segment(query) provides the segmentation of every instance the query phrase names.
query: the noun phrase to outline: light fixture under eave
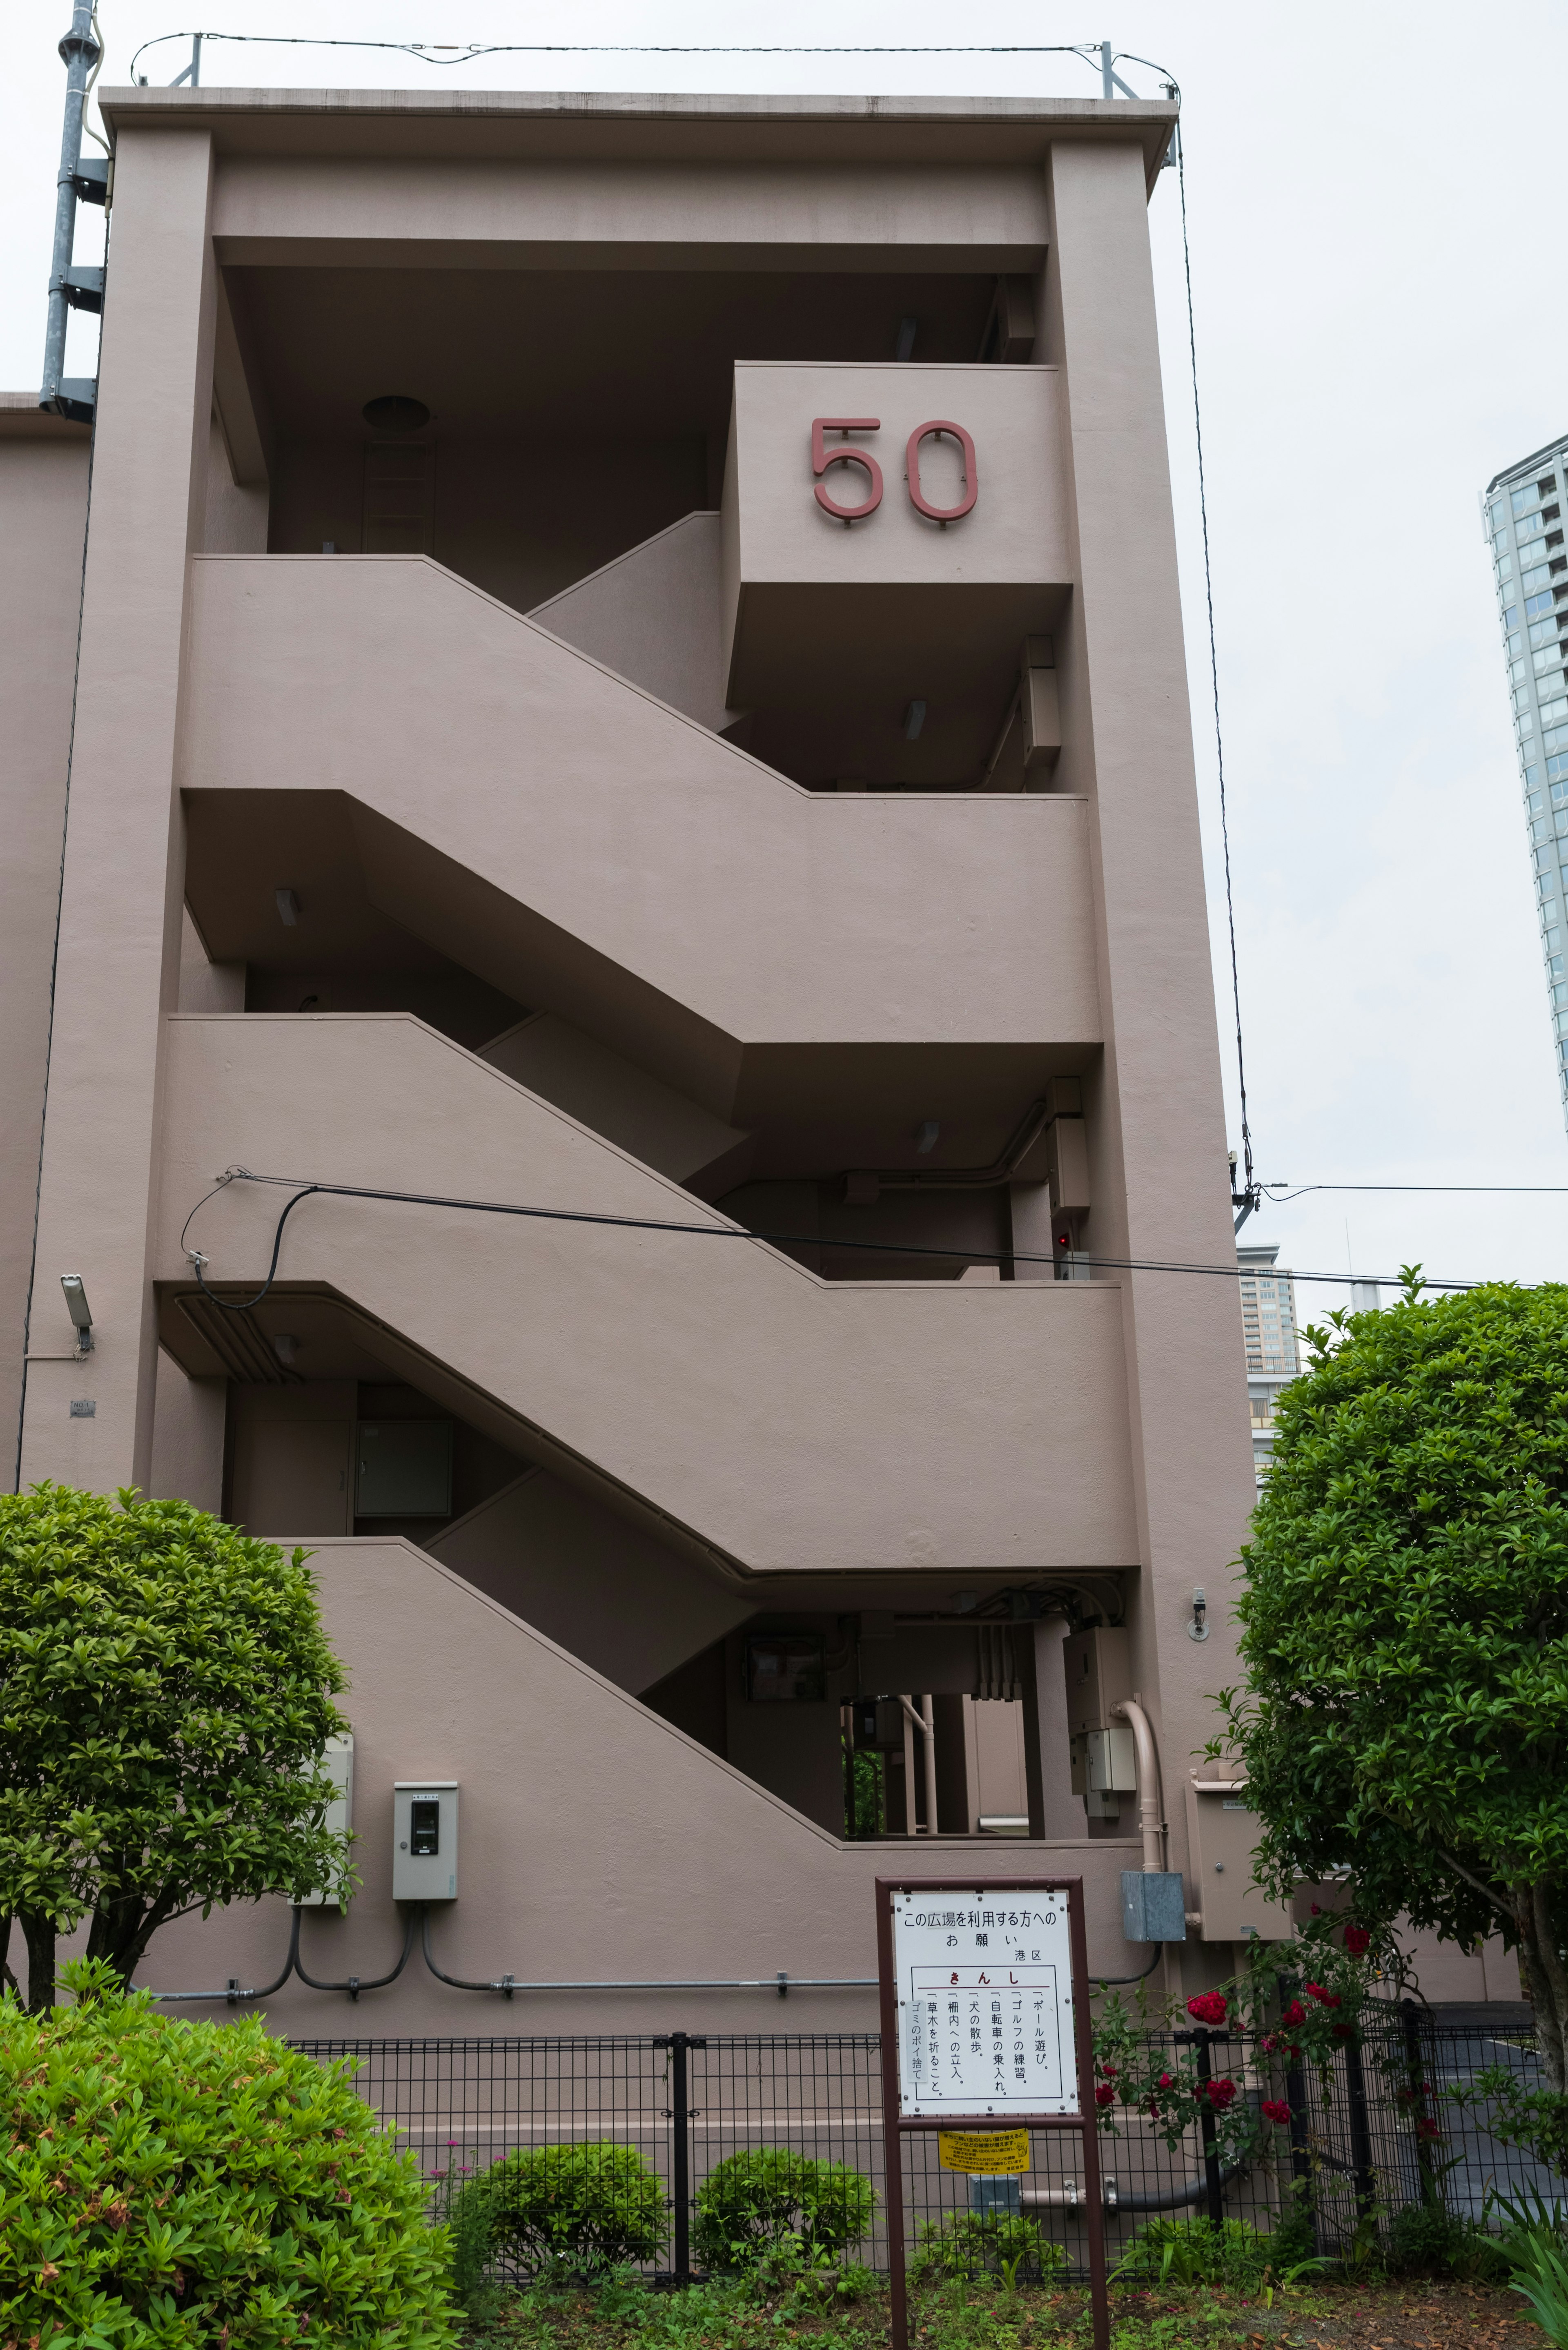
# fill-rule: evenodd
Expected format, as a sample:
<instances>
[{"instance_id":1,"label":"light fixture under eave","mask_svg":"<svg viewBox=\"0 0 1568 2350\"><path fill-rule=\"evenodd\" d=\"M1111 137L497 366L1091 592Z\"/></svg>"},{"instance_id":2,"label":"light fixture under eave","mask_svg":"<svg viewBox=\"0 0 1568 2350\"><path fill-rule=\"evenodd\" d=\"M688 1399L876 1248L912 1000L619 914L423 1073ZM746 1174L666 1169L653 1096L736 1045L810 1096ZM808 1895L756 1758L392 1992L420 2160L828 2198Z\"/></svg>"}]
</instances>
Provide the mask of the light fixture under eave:
<instances>
[{"instance_id":1,"label":"light fixture under eave","mask_svg":"<svg viewBox=\"0 0 1568 2350\"><path fill-rule=\"evenodd\" d=\"M938 1120L930 1119L921 1123L916 1132L916 1147L919 1154L927 1155L933 1149L940 1137L940 1128Z\"/></svg>"},{"instance_id":2,"label":"light fixture under eave","mask_svg":"<svg viewBox=\"0 0 1568 2350\"><path fill-rule=\"evenodd\" d=\"M92 1317L85 1294L85 1287L79 1275L67 1275L60 1277L67 1311L78 1334L78 1350L84 1354L93 1348Z\"/></svg>"},{"instance_id":3,"label":"light fixture under eave","mask_svg":"<svg viewBox=\"0 0 1568 2350\"><path fill-rule=\"evenodd\" d=\"M280 1363L286 1368L293 1368L299 1342L296 1336L291 1334L275 1334L272 1340L274 1350Z\"/></svg>"},{"instance_id":4,"label":"light fixture under eave","mask_svg":"<svg viewBox=\"0 0 1568 2350\"><path fill-rule=\"evenodd\" d=\"M908 704L904 718L904 732L905 739L911 742L919 739L923 728L927 714L927 702L922 700L913 700Z\"/></svg>"},{"instance_id":5,"label":"light fixture under eave","mask_svg":"<svg viewBox=\"0 0 1568 2350\"><path fill-rule=\"evenodd\" d=\"M295 891L288 888L278 888L275 893L276 906L280 920L286 927L295 927L298 925L301 910L300 902Z\"/></svg>"}]
</instances>

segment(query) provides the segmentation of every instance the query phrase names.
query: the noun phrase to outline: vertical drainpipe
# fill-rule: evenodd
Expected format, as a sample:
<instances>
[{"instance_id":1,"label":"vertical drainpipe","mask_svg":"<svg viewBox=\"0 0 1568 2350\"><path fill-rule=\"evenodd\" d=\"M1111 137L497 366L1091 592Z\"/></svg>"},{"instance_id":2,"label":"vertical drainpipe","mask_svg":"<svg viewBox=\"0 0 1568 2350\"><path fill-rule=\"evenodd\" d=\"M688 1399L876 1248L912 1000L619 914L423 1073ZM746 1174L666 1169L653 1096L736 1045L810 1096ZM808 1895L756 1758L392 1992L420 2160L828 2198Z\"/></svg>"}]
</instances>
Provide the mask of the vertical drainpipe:
<instances>
[{"instance_id":1,"label":"vertical drainpipe","mask_svg":"<svg viewBox=\"0 0 1568 2350\"><path fill-rule=\"evenodd\" d=\"M57 45L67 76L48 301L47 322L40 407L59 413L69 307L65 277L72 260L77 203L76 177L79 167L84 110L88 75L101 50L91 26L92 0L74 0L71 28Z\"/></svg>"}]
</instances>

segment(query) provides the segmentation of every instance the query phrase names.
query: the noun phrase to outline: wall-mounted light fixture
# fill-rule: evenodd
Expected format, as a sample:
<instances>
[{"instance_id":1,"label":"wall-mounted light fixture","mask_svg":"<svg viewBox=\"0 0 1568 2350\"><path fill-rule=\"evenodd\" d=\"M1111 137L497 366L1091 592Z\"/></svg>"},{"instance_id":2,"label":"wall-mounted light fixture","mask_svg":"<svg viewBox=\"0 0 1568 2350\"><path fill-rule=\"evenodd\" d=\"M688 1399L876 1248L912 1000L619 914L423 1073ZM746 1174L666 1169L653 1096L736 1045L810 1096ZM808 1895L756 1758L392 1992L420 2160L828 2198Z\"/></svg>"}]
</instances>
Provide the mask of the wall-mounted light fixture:
<instances>
[{"instance_id":1,"label":"wall-mounted light fixture","mask_svg":"<svg viewBox=\"0 0 1568 2350\"><path fill-rule=\"evenodd\" d=\"M61 1276L61 1284L69 1315L78 1335L78 1352L84 1354L93 1349L92 1317L86 1297L83 1281L77 1275Z\"/></svg>"},{"instance_id":2,"label":"wall-mounted light fixture","mask_svg":"<svg viewBox=\"0 0 1568 2350\"><path fill-rule=\"evenodd\" d=\"M1191 1620L1188 1627L1188 1637L1195 1642L1206 1641L1210 1636L1207 1616L1206 1594L1203 1587L1195 1587L1193 1591Z\"/></svg>"},{"instance_id":3,"label":"wall-mounted light fixture","mask_svg":"<svg viewBox=\"0 0 1568 2350\"><path fill-rule=\"evenodd\" d=\"M280 920L285 927L295 927L298 924L301 910L300 902L295 891L289 888L278 888L275 893L276 906Z\"/></svg>"},{"instance_id":4,"label":"wall-mounted light fixture","mask_svg":"<svg viewBox=\"0 0 1568 2350\"><path fill-rule=\"evenodd\" d=\"M935 1120L926 1120L917 1128L916 1146L919 1155L929 1155L935 1146L940 1132L940 1123Z\"/></svg>"},{"instance_id":5,"label":"wall-mounted light fixture","mask_svg":"<svg viewBox=\"0 0 1568 2350\"><path fill-rule=\"evenodd\" d=\"M927 715L927 702L922 700L913 700L908 704L904 719L904 732L905 739L912 742L919 738Z\"/></svg>"},{"instance_id":6,"label":"wall-mounted light fixture","mask_svg":"<svg viewBox=\"0 0 1568 2350\"><path fill-rule=\"evenodd\" d=\"M279 1362L286 1367L292 1367L295 1362L298 1343L297 1337L291 1334L275 1334L273 1339L273 1347Z\"/></svg>"}]
</instances>

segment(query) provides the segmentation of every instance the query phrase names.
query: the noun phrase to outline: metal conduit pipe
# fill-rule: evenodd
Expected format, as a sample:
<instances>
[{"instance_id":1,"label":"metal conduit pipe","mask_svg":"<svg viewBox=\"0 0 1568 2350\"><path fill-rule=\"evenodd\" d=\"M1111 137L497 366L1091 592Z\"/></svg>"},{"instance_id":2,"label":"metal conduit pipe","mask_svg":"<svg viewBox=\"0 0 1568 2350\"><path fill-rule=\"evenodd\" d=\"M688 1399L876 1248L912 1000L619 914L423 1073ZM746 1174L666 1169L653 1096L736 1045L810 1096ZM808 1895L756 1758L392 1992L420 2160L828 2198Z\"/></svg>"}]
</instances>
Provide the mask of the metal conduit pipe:
<instances>
[{"instance_id":1,"label":"metal conduit pipe","mask_svg":"<svg viewBox=\"0 0 1568 2350\"><path fill-rule=\"evenodd\" d=\"M926 1804L926 1834L932 1837L939 1833L938 1818L934 1699L928 1693L923 1695L920 1708L917 1710L908 1694L900 1694L899 1702L908 1720L923 1737L924 1787ZM908 1823L909 1833L916 1833L912 1815ZM909 1803L912 1791L907 1789L905 1800Z\"/></svg>"},{"instance_id":2,"label":"metal conduit pipe","mask_svg":"<svg viewBox=\"0 0 1568 2350\"><path fill-rule=\"evenodd\" d=\"M1162 1791L1157 1742L1146 1711L1135 1698L1113 1703L1109 1709L1111 1716L1125 1719L1133 1729L1138 1783L1140 1833L1143 1846L1142 1873L1159 1874L1164 1872Z\"/></svg>"},{"instance_id":3,"label":"metal conduit pipe","mask_svg":"<svg viewBox=\"0 0 1568 2350\"><path fill-rule=\"evenodd\" d=\"M635 1981L524 1981L507 1974L483 1981L455 1978L437 1966L431 1947L429 1908L425 1907L422 1917L421 1944L424 1960L431 1974L449 1986L466 1991L498 1993L509 2001L516 1991L641 1991L740 1990L771 1990L783 1999L792 1988L877 1988L879 1978L798 1978L781 1970L773 1978Z\"/></svg>"},{"instance_id":4,"label":"metal conduit pipe","mask_svg":"<svg viewBox=\"0 0 1568 2350\"><path fill-rule=\"evenodd\" d=\"M1209 2191L1207 2178L1202 2176L1166 2190L1130 2194L1121 2192L1113 2178L1102 2179L1102 2201L1106 2211L1148 2213L1194 2207L1204 2200ZM1020 2188L1020 2210L1075 2210L1086 2208L1086 2199L1080 2182L1069 2180L1060 2188L1033 2188L1024 2185ZM1248 2168L1244 2162L1239 2161L1220 2168L1220 2186L1226 2185Z\"/></svg>"},{"instance_id":5,"label":"metal conduit pipe","mask_svg":"<svg viewBox=\"0 0 1568 2350\"><path fill-rule=\"evenodd\" d=\"M296 1905L292 1910L289 1947L282 1972L268 1985L247 1988L242 1987L237 1978L231 1979L224 1990L213 1991L152 1991L151 1996L161 2003L225 2002L232 2005L244 2002L268 1997L282 1988L297 1967L301 1911Z\"/></svg>"}]
</instances>

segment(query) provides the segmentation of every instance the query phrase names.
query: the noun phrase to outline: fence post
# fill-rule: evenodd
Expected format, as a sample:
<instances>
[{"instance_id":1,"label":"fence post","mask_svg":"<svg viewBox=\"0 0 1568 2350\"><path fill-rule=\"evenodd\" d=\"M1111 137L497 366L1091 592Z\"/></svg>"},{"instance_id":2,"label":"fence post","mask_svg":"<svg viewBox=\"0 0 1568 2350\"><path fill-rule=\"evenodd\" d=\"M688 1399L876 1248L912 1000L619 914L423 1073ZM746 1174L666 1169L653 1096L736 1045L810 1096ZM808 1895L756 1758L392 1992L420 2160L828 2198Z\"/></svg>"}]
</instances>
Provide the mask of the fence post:
<instances>
[{"instance_id":1,"label":"fence post","mask_svg":"<svg viewBox=\"0 0 1568 2350\"><path fill-rule=\"evenodd\" d=\"M1209 2099L1204 2096L1199 2118L1208 2217L1215 2231L1222 2231L1224 2216L1220 2168L1216 2144L1216 2132L1213 2107ZM1197 2047L1197 2070L1199 2083L1208 2083L1212 2077L1210 2052L1210 2033L1200 2026L1193 2035Z\"/></svg>"},{"instance_id":2,"label":"fence post","mask_svg":"<svg viewBox=\"0 0 1568 2350\"><path fill-rule=\"evenodd\" d=\"M1420 2012L1416 2002L1406 1996L1400 2002L1406 2059L1409 2113L1415 2135L1421 2201L1427 2209L1440 2206L1442 2199L1432 2147L1421 2130L1421 2123L1429 2119L1424 2076L1425 2067L1420 2038Z\"/></svg>"},{"instance_id":3,"label":"fence post","mask_svg":"<svg viewBox=\"0 0 1568 2350\"><path fill-rule=\"evenodd\" d=\"M673 2267L656 2280L680 2289L694 2282L691 2262L691 2210L690 2120L693 2110L690 2104L689 2051L707 2047L706 2038L680 2032L655 2038L653 2045L670 2051L670 2104L667 2114L671 2122L671 2204L673 2219Z\"/></svg>"},{"instance_id":4,"label":"fence post","mask_svg":"<svg viewBox=\"0 0 1568 2350\"><path fill-rule=\"evenodd\" d=\"M1315 2257L1321 2251L1309 2141L1309 2129L1305 2077L1299 2057L1288 2062L1285 2074L1286 2100L1290 2110L1290 2136L1293 2180L1295 2184L1294 2209L1305 2214L1311 2230L1312 2252Z\"/></svg>"},{"instance_id":5,"label":"fence post","mask_svg":"<svg viewBox=\"0 0 1568 2350\"><path fill-rule=\"evenodd\" d=\"M1373 2157L1365 2074L1359 2038L1354 2033L1345 2043L1345 2054L1352 2160L1356 2185L1358 2226L1366 2220L1376 2203L1376 2178Z\"/></svg>"}]
</instances>

